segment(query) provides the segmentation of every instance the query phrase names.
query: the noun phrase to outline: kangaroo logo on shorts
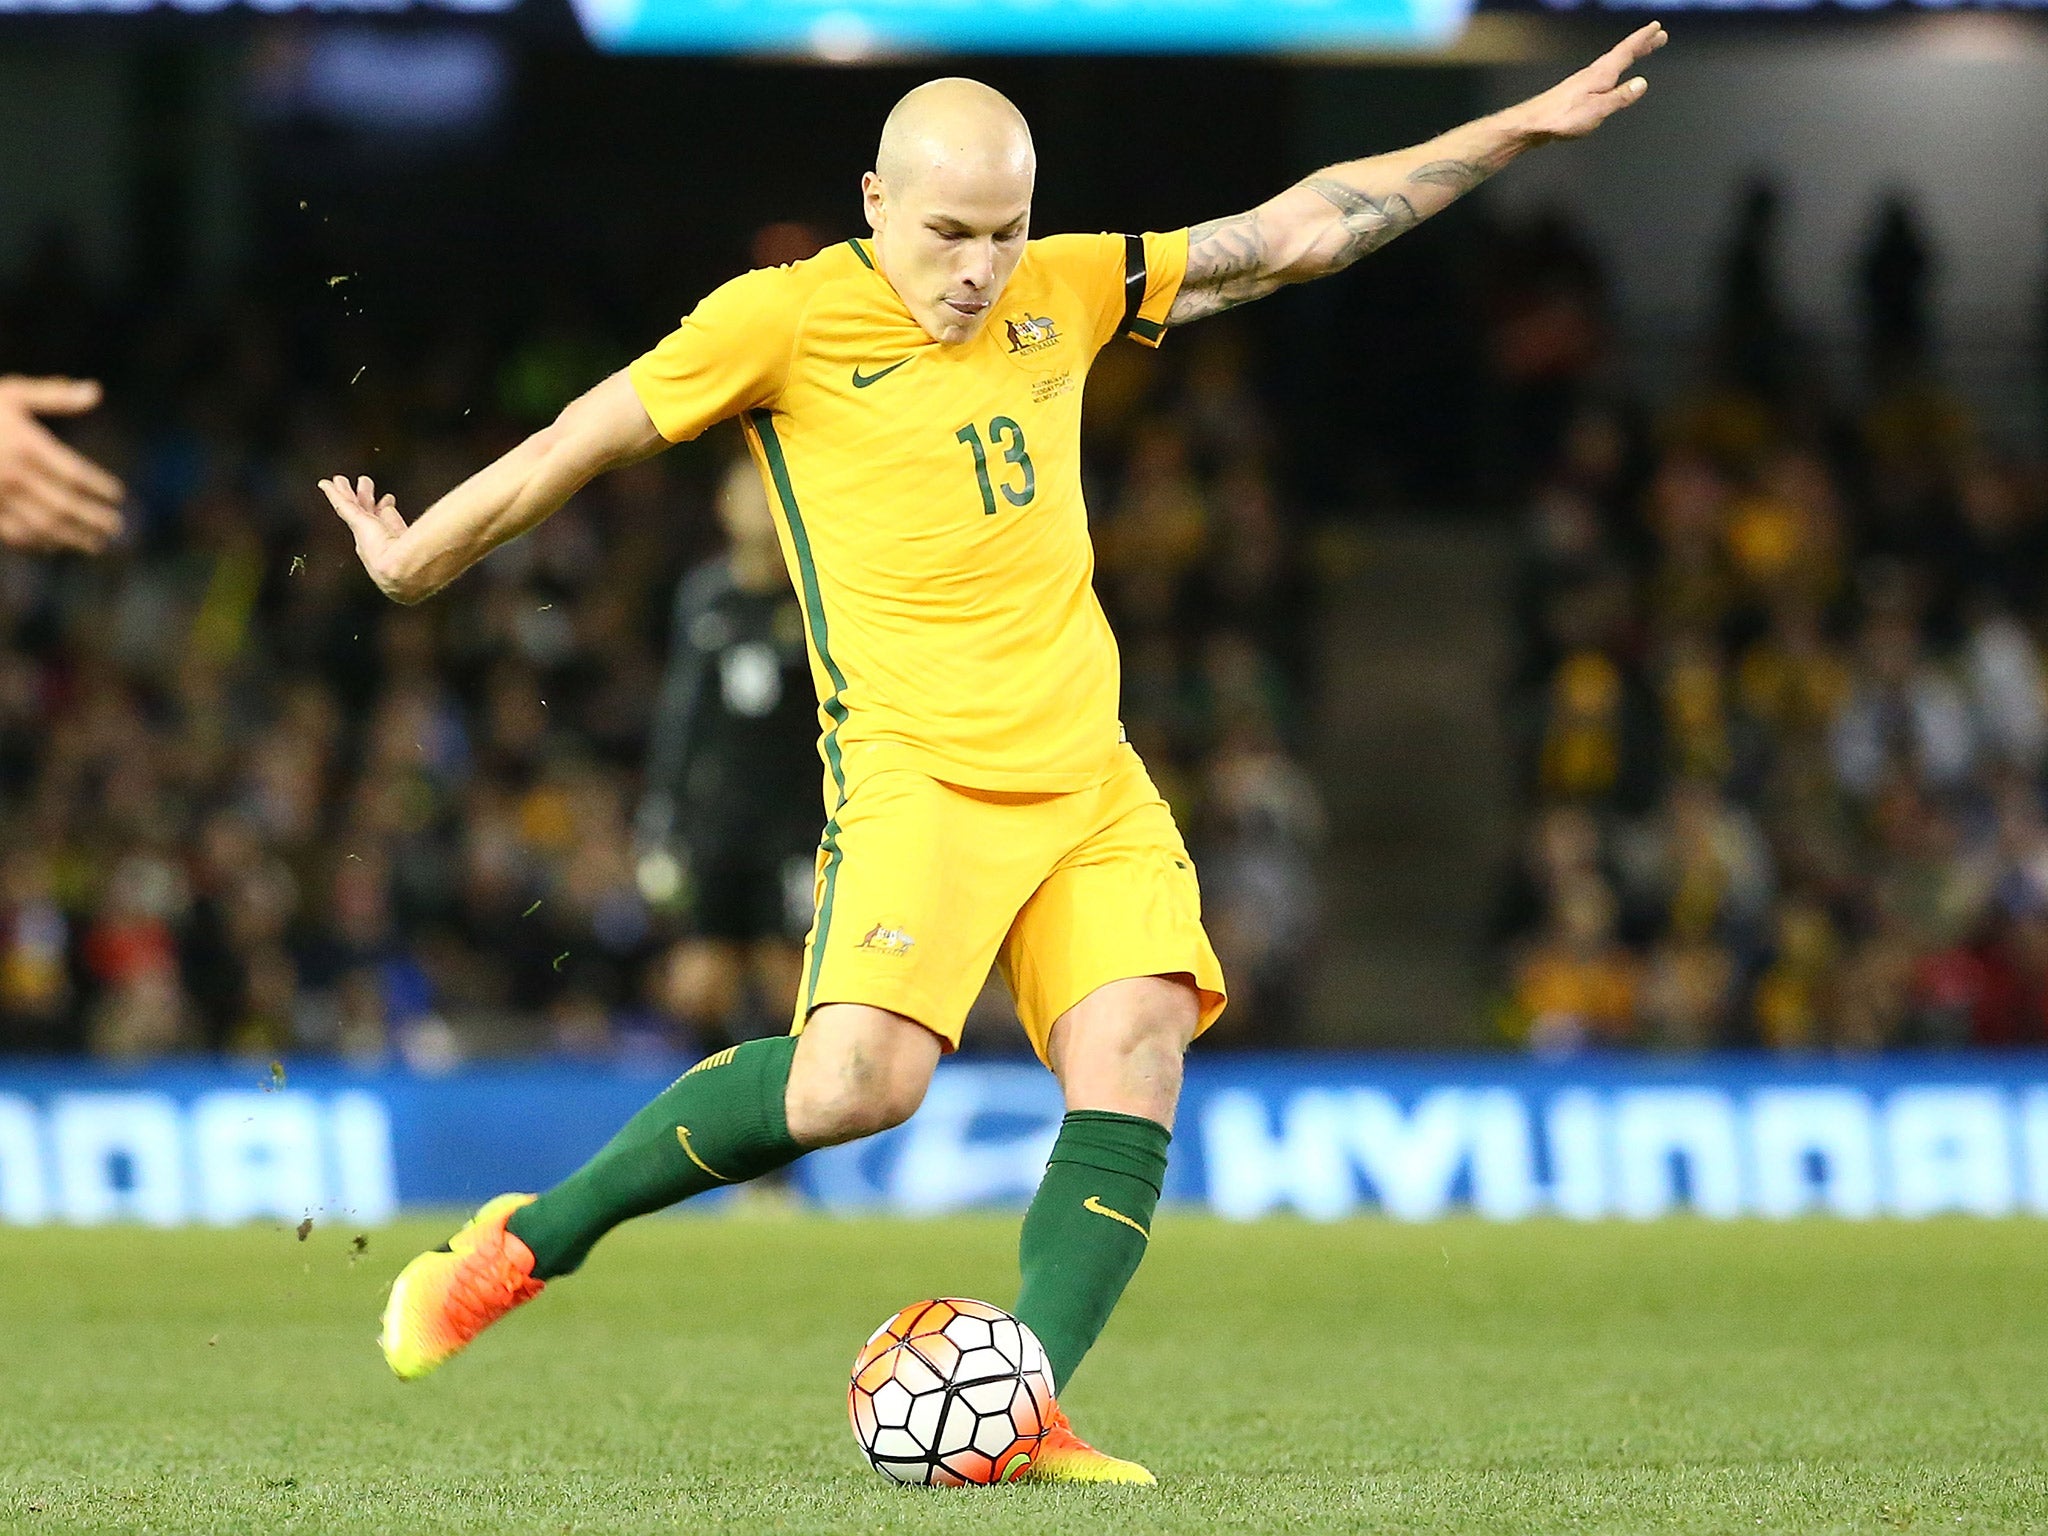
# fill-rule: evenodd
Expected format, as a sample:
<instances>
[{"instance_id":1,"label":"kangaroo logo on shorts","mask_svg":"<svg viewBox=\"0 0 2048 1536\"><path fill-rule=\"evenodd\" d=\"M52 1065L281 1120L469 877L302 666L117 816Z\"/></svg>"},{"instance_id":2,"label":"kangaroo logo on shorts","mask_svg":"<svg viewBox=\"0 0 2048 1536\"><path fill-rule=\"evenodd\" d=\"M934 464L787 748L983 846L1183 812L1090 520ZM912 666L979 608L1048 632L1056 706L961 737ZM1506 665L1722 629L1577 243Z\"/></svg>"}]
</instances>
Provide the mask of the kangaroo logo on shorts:
<instances>
[{"instance_id":1,"label":"kangaroo logo on shorts","mask_svg":"<svg viewBox=\"0 0 2048 1536\"><path fill-rule=\"evenodd\" d=\"M859 949L870 950L892 957L903 957L914 946L915 940L899 928L878 923L867 932L855 947Z\"/></svg>"}]
</instances>

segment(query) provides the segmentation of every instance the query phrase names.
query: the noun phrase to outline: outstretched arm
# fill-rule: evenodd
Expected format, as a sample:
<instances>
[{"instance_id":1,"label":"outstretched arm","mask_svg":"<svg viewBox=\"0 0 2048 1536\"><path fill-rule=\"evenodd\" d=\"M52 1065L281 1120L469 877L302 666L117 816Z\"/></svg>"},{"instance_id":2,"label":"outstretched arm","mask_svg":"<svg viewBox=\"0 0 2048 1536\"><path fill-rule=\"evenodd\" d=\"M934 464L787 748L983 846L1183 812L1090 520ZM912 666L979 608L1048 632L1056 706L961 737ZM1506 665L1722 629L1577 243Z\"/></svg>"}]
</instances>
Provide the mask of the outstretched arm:
<instances>
[{"instance_id":1,"label":"outstretched arm","mask_svg":"<svg viewBox=\"0 0 2048 1536\"><path fill-rule=\"evenodd\" d=\"M1191 229L1187 271L1166 323L1177 326L1265 296L1280 288L1338 272L1445 207L1528 149L1557 139L1581 137L1644 94L1647 84L1627 71L1669 40L1660 23L1650 23L1591 64L1535 98L1453 130L1414 148L1327 167L1247 213L1205 223Z\"/></svg>"},{"instance_id":2,"label":"outstretched arm","mask_svg":"<svg viewBox=\"0 0 2048 1536\"><path fill-rule=\"evenodd\" d=\"M648 457L669 445L655 429L626 372L619 371L567 406L555 421L449 492L408 525L389 494L379 498L371 478L336 476L320 482L320 488L351 531L361 562L386 595L401 603L416 603L440 590L495 547L539 525L599 473Z\"/></svg>"}]
</instances>

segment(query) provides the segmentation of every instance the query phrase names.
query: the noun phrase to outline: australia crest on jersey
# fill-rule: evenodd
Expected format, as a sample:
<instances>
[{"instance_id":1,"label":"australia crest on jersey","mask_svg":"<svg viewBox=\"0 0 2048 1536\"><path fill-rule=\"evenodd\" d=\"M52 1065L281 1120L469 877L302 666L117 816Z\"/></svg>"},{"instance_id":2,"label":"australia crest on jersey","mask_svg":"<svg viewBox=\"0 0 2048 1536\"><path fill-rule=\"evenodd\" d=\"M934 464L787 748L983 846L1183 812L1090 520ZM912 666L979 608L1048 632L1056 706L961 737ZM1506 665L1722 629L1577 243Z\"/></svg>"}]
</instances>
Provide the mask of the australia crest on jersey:
<instances>
[{"instance_id":1,"label":"australia crest on jersey","mask_svg":"<svg viewBox=\"0 0 2048 1536\"><path fill-rule=\"evenodd\" d=\"M1020 317L1004 319L1009 353L1020 356L1040 352L1055 346L1061 339L1054 321L1049 317L1036 317L1026 313Z\"/></svg>"}]
</instances>

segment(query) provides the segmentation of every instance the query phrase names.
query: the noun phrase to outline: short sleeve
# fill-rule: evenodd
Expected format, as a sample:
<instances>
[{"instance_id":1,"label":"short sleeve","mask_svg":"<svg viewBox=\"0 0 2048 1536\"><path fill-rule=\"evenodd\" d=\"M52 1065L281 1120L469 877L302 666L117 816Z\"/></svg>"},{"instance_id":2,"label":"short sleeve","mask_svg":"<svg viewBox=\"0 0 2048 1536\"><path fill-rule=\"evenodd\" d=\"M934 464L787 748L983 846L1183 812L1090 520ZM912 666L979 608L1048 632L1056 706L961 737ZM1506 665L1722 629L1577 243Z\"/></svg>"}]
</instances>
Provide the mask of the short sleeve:
<instances>
[{"instance_id":1,"label":"short sleeve","mask_svg":"<svg viewBox=\"0 0 2048 1536\"><path fill-rule=\"evenodd\" d=\"M1148 346L1157 347L1165 335L1166 318L1185 278L1188 260L1189 235L1186 228L1168 233L1149 233L1127 240L1126 305L1135 297L1137 306L1126 324L1119 313L1120 332ZM1142 255L1144 277L1137 282L1128 269L1132 259ZM1129 249L1134 241L1138 249Z\"/></svg>"},{"instance_id":2,"label":"short sleeve","mask_svg":"<svg viewBox=\"0 0 2048 1536\"><path fill-rule=\"evenodd\" d=\"M708 294L674 331L629 366L629 378L651 421L667 441L691 440L715 423L749 409L773 404L786 379L801 307L790 290L791 268L747 272Z\"/></svg>"},{"instance_id":3,"label":"short sleeve","mask_svg":"<svg viewBox=\"0 0 2048 1536\"><path fill-rule=\"evenodd\" d=\"M1052 236L1038 243L1057 271L1083 294L1094 314L1093 344L1098 350L1122 334L1154 348L1163 340L1166 317L1179 290L1187 267L1188 232L1184 230L1131 236L1113 234Z\"/></svg>"}]
</instances>

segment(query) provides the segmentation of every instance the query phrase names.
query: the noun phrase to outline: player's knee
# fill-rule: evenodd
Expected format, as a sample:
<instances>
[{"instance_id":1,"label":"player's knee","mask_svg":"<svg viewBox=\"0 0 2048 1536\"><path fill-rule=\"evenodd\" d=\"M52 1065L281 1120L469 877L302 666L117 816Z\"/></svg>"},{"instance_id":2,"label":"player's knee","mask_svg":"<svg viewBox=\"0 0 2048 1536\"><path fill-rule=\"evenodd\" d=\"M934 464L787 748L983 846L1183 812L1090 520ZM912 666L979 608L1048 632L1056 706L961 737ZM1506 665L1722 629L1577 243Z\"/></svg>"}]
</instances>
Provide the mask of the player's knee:
<instances>
[{"instance_id":1,"label":"player's knee","mask_svg":"<svg viewBox=\"0 0 2048 1536\"><path fill-rule=\"evenodd\" d=\"M1191 1032L1184 1029L1177 1015L1162 1010L1159 1014L1135 1020L1130 1029L1114 1041L1116 1051L1109 1064L1126 1092L1153 1096L1167 1115L1177 1103L1183 1076L1183 1060Z\"/></svg>"},{"instance_id":2,"label":"player's knee","mask_svg":"<svg viewBox=\"0 0 2048 1536\"><path fill-rule=\"evenodd\" d=\"M840 1072L826 1086L820 1100L821 1118L828 1123L837 1139L850 1140L888 1130L908 1120L921 1103L930 1076L911 1063L854 1059L843 1064Z\"/></svg>"},{"instance_id":3,"label":"player's knee","mask_svg":"<svg viewBox=\"0 0 2048 1536\"><path fill-rule=\"evenodd\" d=\"M1052 1041L1051 1061L1062 1082L1070 1109L1105 1109L1144 1116L1171 1125L1181 1086L1183 1056L1198 1024L1199 1002L1192 986L1175 978L1153 977L1112 984L1092 995L1056 1024Z\"/></svg>"},{"instance_id":4,"label":"player's knee","mask_svg":"<svg viewBox=\"0 0 2048 1536\"><path fill-rule=\"evenodd\" d=\"M811 1019L793 1062L787 1104L790 1134L803 1146L824 1146L857 1139L894 1127L909 1119L921 1103L940 1052L937 1038L913 1022L871 1008L856 1013L822 1009Z\"/></svg>"},{"instance_id":5,"label":"player's knee","mask_svg":"<svg viewBox=\"0 0 2048 1536\"><path fill-rule=\"evenodd\" d=\"M870 1135L898 1126L910 1119L920 1105L929 1082L930 1072L913 1070L879 1078L862 1092L857 1103L850 1106L847 1118L856 1135Z\"/></svg>"}]
</instances>

